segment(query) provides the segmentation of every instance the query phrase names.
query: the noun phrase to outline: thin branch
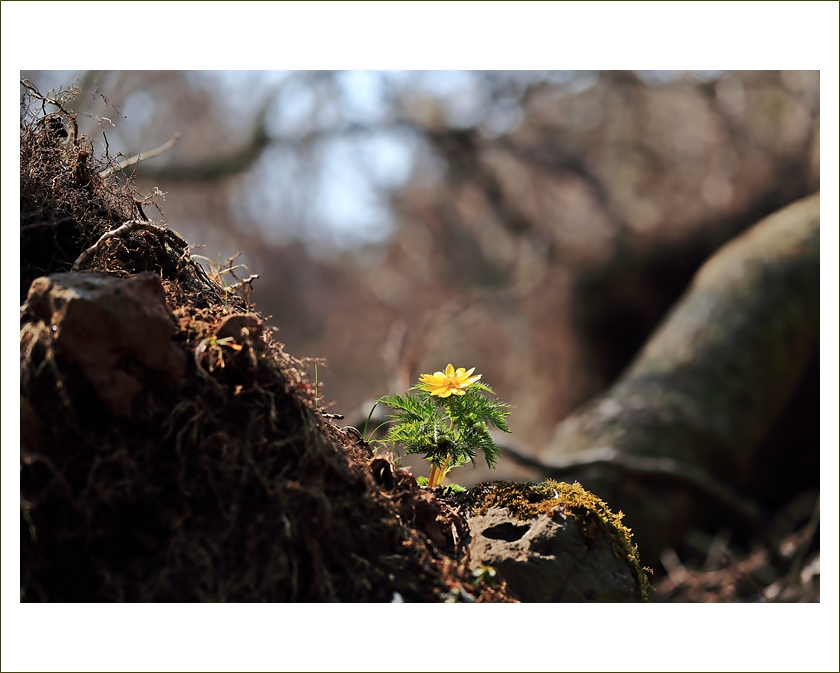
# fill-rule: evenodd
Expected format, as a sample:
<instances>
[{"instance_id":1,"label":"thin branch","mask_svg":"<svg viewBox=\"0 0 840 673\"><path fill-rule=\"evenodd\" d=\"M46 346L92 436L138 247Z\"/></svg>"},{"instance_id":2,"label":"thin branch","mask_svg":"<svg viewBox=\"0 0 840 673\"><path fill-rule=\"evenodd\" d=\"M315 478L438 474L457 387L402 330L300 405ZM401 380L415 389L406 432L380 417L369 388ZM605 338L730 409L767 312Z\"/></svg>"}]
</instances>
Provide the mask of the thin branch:
<instances>
[{"instance_id":1,"label":"thin branch","mask_svg":"<svg viewBox=\"0 0 840 673\"><path fill-rule=\"evenodd\" d=\"M80 267L89 257L100 249L105 241L112 238L126 234L138 229L148 230L162 237L166 237L167 230L159 226L143 220L132 220L127 222L115 229L107 232L100 237L95 244L84 251L75 261L72 268L73 271L78 271Z\"/></svg>"},{"instance_id":2,"label":"thin branch","mask_svg":"<svg viewBox=\"0 0 840 673\"><path fill-rule=\"evenodd\" d=\"M226 287L227 290L236 290L240 288L246 284L251 284L255 280L259 279L259 274L250 274L249 279L242 279L238 282Z\"/></svg>"},{"instance_id":3,"label":"thin branch","mask_svg":"<svg viewBox=\"0 0 840 673\"><path fill-rule=\"evenodd\" d=\"M65 109L63 103L64 101L41 94L37 87L28 80L20 77L20 84L31 92L31 95L41 100L58 108L69 117L73 117L73 114ZM76 94L72 90L68 92L70 98L74 97Z\"/></svg>"},{"instance_id":4,"label":"thin branch","mask_svg":"<svg viewBox=\"0 0 840 673\"><path fill-rule=\"evenodd\" d=\"M162 154L172 148L177 142L181 134L176 132L168 142L157 148L144 153L138 154L119 163L118 165L109 167L99 173L99 177L104 178L110 175L118 170L122 170L135 164Z\"/></svg>"}]
</instances>

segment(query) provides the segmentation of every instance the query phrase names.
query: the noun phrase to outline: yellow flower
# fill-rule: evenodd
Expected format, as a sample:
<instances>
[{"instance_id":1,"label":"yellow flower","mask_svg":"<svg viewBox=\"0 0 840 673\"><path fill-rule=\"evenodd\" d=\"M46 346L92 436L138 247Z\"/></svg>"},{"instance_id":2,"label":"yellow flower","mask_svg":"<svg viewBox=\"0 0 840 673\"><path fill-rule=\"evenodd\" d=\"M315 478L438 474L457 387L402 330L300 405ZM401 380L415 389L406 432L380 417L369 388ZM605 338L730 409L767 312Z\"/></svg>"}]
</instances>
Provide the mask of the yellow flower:
<instances>
[{"instance_id":1,"label":"yellow flower","mask_svg":"<svg viewBox=\"0 0 840 673\"><path fill-rule=\"evenodd\" d=\"M464 368L454 369L452 365L448 364L444 372L439 371L432 374L424 374L419 378L423 390L431 395L446 398L453 394L461 396L465 394L464 389L477 381L481 378L481 374L472 376L475 367L468 370Z\"/></svg>"}]
</instances>

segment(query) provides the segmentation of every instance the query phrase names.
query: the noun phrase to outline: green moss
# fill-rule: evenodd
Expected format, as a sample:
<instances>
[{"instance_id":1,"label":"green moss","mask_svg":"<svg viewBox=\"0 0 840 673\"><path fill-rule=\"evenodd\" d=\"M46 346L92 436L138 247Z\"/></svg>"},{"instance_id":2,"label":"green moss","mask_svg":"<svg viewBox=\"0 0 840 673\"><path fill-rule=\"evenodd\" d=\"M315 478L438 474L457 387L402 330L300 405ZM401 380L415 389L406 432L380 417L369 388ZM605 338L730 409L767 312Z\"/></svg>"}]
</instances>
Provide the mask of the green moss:
<instances>
[{"instance_id":1,"label":"green moss","mask_svg":"<svg viewBox=\"0 0 840 673\"><path fill-rule=\"evenodd\" d=\"M631 568L643 599L647 599L651 587L646 570L641 567L637 546L633 543L631 530L622 524L623 513L613 514L605 502L585 489L577 482L570 484L549 479L539 483L519 483L502 481L484 482L465 492L455 496L462 509L474 515L484 514L492 507L504 507L518 520L532 519L544 514L549 516L562 509L577 520L584 536L593 543L607 535L616 558L626 560Z\"/></svg>"}]
</instances>

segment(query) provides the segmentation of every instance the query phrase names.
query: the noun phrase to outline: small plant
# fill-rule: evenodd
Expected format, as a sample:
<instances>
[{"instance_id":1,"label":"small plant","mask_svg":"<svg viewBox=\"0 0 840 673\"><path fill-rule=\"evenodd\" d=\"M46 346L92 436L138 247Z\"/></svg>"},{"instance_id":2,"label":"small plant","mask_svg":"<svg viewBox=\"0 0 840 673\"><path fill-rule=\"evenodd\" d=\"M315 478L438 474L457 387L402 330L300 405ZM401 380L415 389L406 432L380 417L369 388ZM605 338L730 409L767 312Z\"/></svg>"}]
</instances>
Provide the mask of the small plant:
<instances>
[{"instance_id":1,"label":"small plant","mask_svg":"<svg viewBox=\"0 0 840 673\"><path fill-rule=\"evenodd\" d=\"M510 405L488 396L495 394L488 384L478 382L482 375L473 375L474 369L454 368L450 363L443 372L421 375L419 382L404 395L392 395L378 400L395 410L385 441L403 446L407 454L422 454L430 463L429 487L440 486L447 473L469 461L474 465L477 452L482 451L487 464L491 469L495 468L499 451L490 434L490 424L505 432L510 432L505 419L509 412Z\"/></svg>"}]
</instances>

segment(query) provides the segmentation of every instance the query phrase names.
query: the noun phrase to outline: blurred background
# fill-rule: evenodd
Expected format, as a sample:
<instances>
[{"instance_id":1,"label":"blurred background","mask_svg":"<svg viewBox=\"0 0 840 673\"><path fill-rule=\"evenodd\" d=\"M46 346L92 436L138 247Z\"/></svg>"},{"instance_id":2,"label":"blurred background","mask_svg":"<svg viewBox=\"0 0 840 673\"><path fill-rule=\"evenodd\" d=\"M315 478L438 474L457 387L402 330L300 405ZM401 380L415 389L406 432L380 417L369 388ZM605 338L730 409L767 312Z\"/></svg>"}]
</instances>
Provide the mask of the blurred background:
<instances>
[{"instance_id":1,"label":"blurred background","mask_svg":"<svg viewBox=\"0 0 840 673\"><path fill-rule=\"evenodd\" d=\"M75 83L81 94L71 103L81 127L101 152L126 157L154 149L181 134L173 149L133 167L141 195L160 189L158 216L198 247L193 252L221 264L239 252L240 277L259 273L251 299L293 356L325 359L318 371L324 406L354 423L364 419L376 398L411 387L419 375L453 366L474 367L504 400L513 404L511 442L530 455L549 440L558 422L615 380L685 288L696 270L718 247L771 212L819 188L819 71L330 71L94 71L20 71L43 92ZM530 479L534 474L504 458L493 478ZM492 476L486 467L452 472L453 480L468 486ZM426 474L424 461L406 461L416 474Z\"/></svg>"}]
</instances>

